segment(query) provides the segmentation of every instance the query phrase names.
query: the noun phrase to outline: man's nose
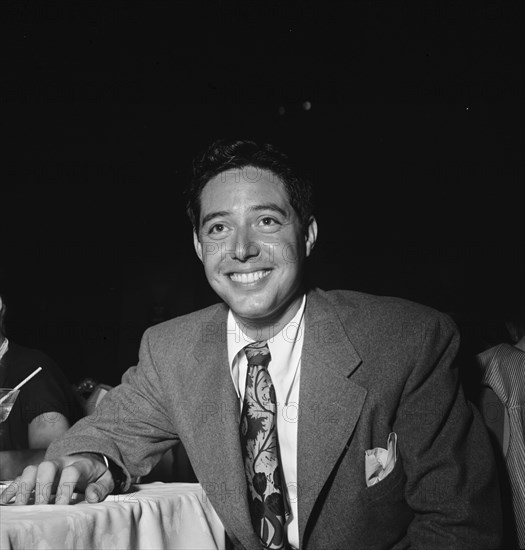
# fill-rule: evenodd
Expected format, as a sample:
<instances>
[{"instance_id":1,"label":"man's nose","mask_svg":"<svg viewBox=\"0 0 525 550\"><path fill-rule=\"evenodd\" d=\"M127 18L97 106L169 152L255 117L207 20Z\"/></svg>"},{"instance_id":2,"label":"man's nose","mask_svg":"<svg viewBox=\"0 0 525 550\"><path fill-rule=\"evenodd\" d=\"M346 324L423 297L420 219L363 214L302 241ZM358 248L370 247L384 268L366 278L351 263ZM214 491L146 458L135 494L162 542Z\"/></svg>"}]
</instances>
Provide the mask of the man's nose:
<instances>
[{"instance_id":1,"label":"man's nose","mask_svg":"<svg viewBox=\"0 0 525 550\"><path fill-rule=\"evenodd\" d=\"M249 230L242 230L237 233L233 251L234 253L233 257L239 261L246 262L259 256L261 252L261 245L254 239Z\"/></svg>"}]
</instances>

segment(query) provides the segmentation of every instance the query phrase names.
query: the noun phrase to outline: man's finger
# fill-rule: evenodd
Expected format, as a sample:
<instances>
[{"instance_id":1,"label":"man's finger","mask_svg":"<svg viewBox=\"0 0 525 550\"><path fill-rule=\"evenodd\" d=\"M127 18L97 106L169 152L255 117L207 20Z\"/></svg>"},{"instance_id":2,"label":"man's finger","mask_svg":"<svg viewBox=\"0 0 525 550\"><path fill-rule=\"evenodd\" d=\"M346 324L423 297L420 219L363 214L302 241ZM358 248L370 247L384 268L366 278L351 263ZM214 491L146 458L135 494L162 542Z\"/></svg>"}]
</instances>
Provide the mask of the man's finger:
<instances>
[{"instance_id":1,"label":"man's finger","mask_svg":"<svg viewBox=\"0 0 525 550\"><path fill-rule=\"evenodd\" d=\"M114 488L114 483L113 478L109 470L106 470L102 476L95 482L88 485L85 492L85 498L88 503L96 503L101 501L105 499L107 495L111 493Z\"/></svg>"},{"instance_id":2,"label":"man's finger","mask_svg":"<svg viewBox=\"0 0 525 550\"><path fill-rule=\"evenodd\" d=\"M82 474L78 466L78 463L73 463L63 468L59 483L57 487L56 494L55 503L65 505L70 503L73 494Z\"/></svg>"},{"instance_id":3,"label":"man's finger","mask_svg":"<svg viewBox=\"0 0 525 550\"><path fill-rule=\"evenodd\" d=\"M111 479L111 475L102 460L84 455L72 455L63 459L62 471L56 493L55 504L69 504L75 491L85 491L90 484L97 482L103 477L106 471ZM107 493L104 486L109 486L109 482L104 479L101 488L101 494L105 497Z\"/></svg>"},{"instance_id":4,"label":"man's finger","mask_svg":"<svg viewBox=\"0 0 525 550\"><path fill-rule=\"evenodd\" d=\"M48 504L55 488L58 469L58 465L52 461L43 461L38 467L36 476L35 493L35 504Z\"/></svg>"},{"instance_id":5,"label":"man's finger","mask_svg":"<svg viewBox=\"0 0 525 550\"><path fill-rule=\"evenodd\" d=\"M16 490L15 505L23 505L27 504L31 496L36 484L37 470L37 466L31 465L27 466L17 480L18 485Z\"/></svg>"}]
</instances>

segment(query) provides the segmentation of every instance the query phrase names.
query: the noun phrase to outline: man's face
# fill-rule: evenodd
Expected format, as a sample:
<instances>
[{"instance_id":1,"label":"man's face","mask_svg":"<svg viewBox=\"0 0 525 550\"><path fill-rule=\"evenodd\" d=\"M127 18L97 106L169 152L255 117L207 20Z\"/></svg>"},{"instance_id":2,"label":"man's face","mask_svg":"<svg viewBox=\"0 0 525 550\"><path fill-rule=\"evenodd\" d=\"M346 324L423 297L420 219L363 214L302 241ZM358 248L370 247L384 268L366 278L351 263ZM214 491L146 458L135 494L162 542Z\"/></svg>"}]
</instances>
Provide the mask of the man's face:
<instances>
[{"instance_id":1,"label":"man's face","mask_svg":"<svg viewBox=\"0 0 525 550\"><path fill-rule=\"evenodd\" d=\"M207 183L201 194L200 231L194 238L196 252L203 263L207 278L212 288L230 307L238 319L247 323L261 326L290 321L298 308L299 291L305 258L310 254L316 238L317 226L313 217L305 234L295 210L291 206L283 183L271 172L251 167L222 172Z\"/></svg>"}]
</instances>

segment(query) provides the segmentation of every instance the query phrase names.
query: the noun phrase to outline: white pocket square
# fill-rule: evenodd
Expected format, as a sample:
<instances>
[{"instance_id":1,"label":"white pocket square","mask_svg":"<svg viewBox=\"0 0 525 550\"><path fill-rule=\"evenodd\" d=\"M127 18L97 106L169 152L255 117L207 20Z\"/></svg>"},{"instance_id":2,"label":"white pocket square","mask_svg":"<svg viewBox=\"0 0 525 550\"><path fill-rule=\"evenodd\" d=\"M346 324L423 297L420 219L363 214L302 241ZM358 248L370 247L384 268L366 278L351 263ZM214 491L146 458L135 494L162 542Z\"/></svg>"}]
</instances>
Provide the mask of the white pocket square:
<instances>
[{"instance_id":1,"label":"white pocket square","mask_svg":"<svg viewBox=\"0 0 525 550\"><path fill-rule=\"evenodd\" d=\"M394 468L397 456L397 433L391 432L388 437L387 444L387 450L379 447L365 451L365 473L367 488L376 484L389 475Z\"/></svg>"}]
</instances>

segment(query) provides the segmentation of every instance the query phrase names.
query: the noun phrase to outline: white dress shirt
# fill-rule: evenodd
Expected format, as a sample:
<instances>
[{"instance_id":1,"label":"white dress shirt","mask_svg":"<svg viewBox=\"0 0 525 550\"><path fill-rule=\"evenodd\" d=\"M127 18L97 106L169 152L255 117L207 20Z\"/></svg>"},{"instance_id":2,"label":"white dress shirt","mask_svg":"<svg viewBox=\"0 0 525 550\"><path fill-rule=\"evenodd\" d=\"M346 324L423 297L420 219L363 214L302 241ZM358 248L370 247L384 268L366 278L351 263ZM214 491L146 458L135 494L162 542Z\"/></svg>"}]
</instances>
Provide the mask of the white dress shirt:
<instances>
[{"instance_id":1,"label":"white dress shirt","mask_svg":"<svg viewBox=\"0 0 525 550\"><path fill-rule=\"evenodd\" d=\"M268 369L274 385L277 401L277 428L282 470L290 512L285 525L288 542L293 548L299 548L297 492L297 423L299 415L299 395L301 356L303 344L304 328L304 314L306 299L305 295L298 311L292 320L277 334L271 337L268 341L271 359ZM232 380L238 396L241 410L243 403L247 370L247 358L242 349L254 340L245 335L230 309L227 322L227 347Z\"/></svg>"}]
</instances>

